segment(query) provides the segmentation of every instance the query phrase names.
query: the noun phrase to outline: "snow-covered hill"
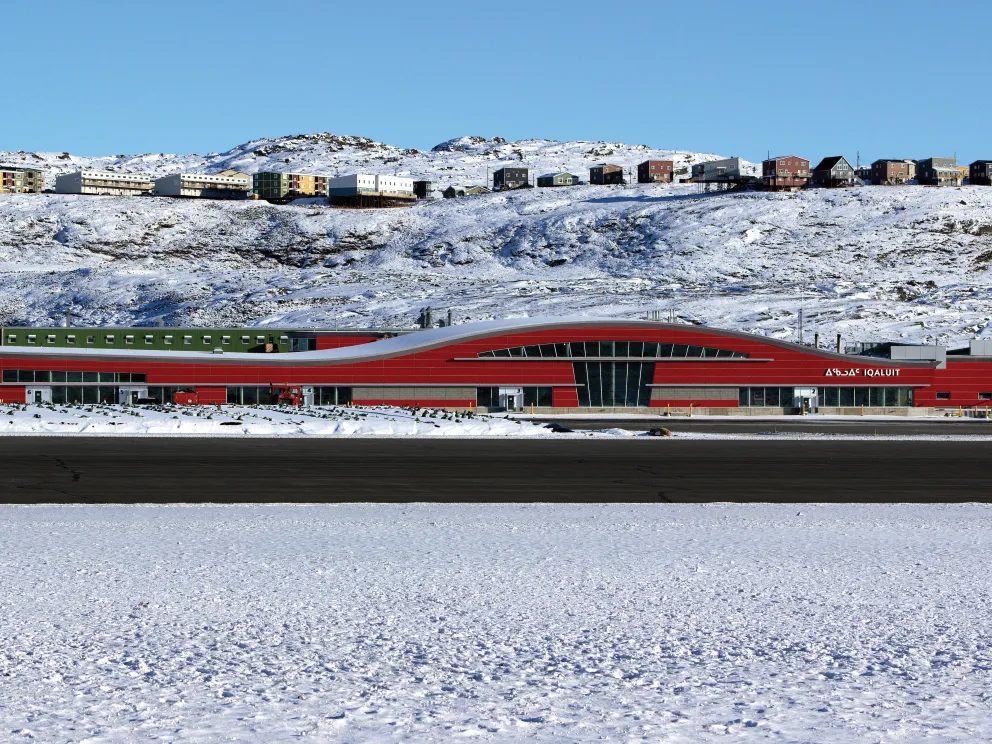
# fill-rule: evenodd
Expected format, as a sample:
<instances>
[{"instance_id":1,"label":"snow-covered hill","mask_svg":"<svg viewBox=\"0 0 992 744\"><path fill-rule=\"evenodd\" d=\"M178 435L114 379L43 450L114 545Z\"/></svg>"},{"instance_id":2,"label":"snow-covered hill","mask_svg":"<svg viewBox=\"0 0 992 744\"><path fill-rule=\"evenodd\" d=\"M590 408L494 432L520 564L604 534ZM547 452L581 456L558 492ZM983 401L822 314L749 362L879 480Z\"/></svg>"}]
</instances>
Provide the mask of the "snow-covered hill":
<instances>
[{"instance_id":1,"label":"snow-covered hill","mask_svg":"<svg viewBox=\"0 0 992 744\"><path fill-rule=\"evenodd\" d=\"M798 310L805 307L807 341L815 331L831 340L838 331L848 340L931 339L954 344L976 335L989 336L992 188L867 187L840 191L811 190L800 194L697 194L693 186L632 186L531 190L425 203L399 210L342 210L315 203L274 206L258 202L230 203L143 198L13 195L0 196L0 320L5 324L59 322L67 309L77 313L80 323L204 324L267 323L334 327L413 326L419 308L452 309L456 321L527 315L583 314L640 317L651 311L674 312L684 320L796 339ZM219 156L145 156L122 159L119 169L165 172L186 168L257 170L282 165L295 170L394 170L440 182L481 182L499 164L521 162L536 171L567 169L585 174L589 164L606 160L627 164L672 153L619 144L534 141L508 143L472 137L449 141L426 153L406 151L359 138L312 135L249 143ZM107 167L107 159L75 160L72 166ZM686 165L713 155L674 153Z\"/></svg>"},{"instance_id":2,"label":"snow-covered hill","mask_svg":"<svg viewBox=\"0 0 992 744\"><path fill-rule=\"evenodd\" d=\"M718 155L650 148L645 145L580 141L527 140L508 142L501 138L461 137L443 142L427 152L396 147L362 137L318 133L254 140L219 154L196 155L152 154L95 157L58 153L0 152L0 163L44 169L48 188L54 188L56 175L85 168L148 173L158 176L184 171L218 172L227 168L252 173L264 170L339 175L359 169L365 172L393 174L433 180L441 190L452 184L485 184L493 171L505 165L524 165L537 174L552 171L570 170L586 179L590 165L603 162L612 162L633 168L646 159L673 159L676 169L688 169L692 163L715 159Z\"/></svg>"}]
</instances>

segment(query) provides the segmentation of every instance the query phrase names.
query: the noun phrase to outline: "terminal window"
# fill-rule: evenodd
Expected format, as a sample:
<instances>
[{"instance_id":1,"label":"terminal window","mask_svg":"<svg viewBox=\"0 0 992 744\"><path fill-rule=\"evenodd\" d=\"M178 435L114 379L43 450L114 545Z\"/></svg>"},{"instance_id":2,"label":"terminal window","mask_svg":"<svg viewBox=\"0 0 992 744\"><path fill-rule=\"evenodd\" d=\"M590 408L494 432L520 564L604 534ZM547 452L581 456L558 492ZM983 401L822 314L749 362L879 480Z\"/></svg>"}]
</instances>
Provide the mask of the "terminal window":
<instances>
[{"instance_id":1,"label":"terminal window","mask_svg":"<svg viewBox=\"0 0 992 744\"><path fill-rule=\"evenodd\" d=\"M936 392L936 400L949 400L951 396L949 392Z\"/></svg>"}]
</instances>

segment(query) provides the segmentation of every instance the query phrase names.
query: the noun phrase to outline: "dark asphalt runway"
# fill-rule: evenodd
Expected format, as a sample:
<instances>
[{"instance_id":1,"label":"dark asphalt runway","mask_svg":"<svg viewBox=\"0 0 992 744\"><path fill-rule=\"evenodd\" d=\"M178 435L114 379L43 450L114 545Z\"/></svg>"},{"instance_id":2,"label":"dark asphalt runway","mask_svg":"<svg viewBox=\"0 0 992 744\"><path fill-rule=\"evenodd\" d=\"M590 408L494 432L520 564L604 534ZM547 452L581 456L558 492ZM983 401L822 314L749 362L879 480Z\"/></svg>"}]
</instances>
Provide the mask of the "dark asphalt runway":
<instances>
[{"instance_id":1,"label":"dark asphalt runway","mask_svg":"<svg viewBox=\"0 0 992 744\"><path fill-rule=\"evenodd\" d=\"M641 419L577 419L548 416L528 419L532 421L556 422L566 427L578 430L617 428L632 431L642 431L661 426L675 432L726 433L822 433L868 435L986 435L992 439L992 420L950 417L945 419L861 420L857 416L843 419L819 419L815 417L783 417L773 420L764 420L745 417L712 418L656 417Z\"/></svg>"},{"instance_id":2,"label":"dark asphalt runway","mask_svg":"<svg viewBox=\"0 0 992 744\"><path fill-rule=\"evenodd\" d=\"M695 502L718 501L949 502L992 500L992 441L681 441L661 439L579 441L573 440L372 440L284 439L264 440L12 437L3 439L0 457L0 503L100 503L430 501L453 502Z\"/></svg>"}]
</instances>

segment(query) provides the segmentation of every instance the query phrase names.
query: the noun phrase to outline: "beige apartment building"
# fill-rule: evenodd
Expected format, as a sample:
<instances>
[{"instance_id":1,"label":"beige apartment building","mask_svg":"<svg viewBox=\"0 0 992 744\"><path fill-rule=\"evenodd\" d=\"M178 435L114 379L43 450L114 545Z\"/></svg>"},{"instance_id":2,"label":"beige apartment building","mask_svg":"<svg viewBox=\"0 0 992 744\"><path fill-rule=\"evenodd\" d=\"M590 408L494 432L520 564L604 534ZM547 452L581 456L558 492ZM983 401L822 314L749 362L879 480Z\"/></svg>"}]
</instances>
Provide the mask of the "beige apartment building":
<instances>
[{"instance_id":1,"label":"beige apartment building","mask_svg":"<svg viewBox=\"0 0 992 744\"><path fill-rule=\"evenodd\" d=\"M172 174L155 180L155 194L161 196L224 199L240 199L247 198L252 186L250 175L232 170L227 170L216 174L194 173L184 173Z\"/></svg>"},{"instance_id":2,"label":"beige apartment building","mask_svg":"<svg viewBox=\"0 0 992 744\"><path fill-rule=\"evenodd\" d=\"M124 196L151 195L154 187L152 175L144 173L122 173L92 170L81 170L76 172L61 175L56 178L56 193L65 194L105 195Z\"/></svg>"}]
</instances>

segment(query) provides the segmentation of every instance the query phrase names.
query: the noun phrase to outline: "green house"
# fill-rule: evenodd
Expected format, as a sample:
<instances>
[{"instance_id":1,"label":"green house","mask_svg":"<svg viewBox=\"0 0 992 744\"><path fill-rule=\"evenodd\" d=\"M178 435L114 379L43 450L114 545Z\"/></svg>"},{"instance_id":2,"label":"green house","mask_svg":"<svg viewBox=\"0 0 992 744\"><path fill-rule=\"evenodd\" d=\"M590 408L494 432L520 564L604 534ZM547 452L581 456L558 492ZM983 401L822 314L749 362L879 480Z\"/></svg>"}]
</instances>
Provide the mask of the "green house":
<instances>
[{"instance_id":1,"label":"green house","mask_svg":"<svg viewBox=\"0 0 992 744\"><path fill-rule=\"evenodd\" d=\"M547 187L570 186L579 184L579 177L573 174L566 172L558 172L560 173L547 174L539 176L537 180L538 187Z\"/></svg>"}]
</instances>

